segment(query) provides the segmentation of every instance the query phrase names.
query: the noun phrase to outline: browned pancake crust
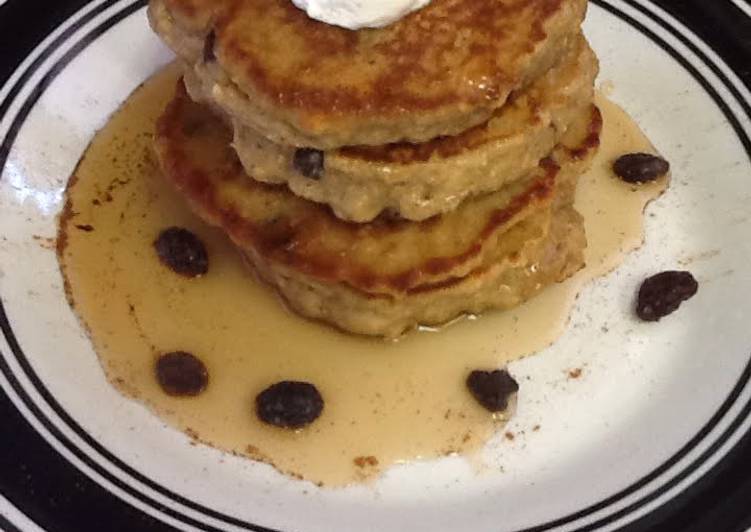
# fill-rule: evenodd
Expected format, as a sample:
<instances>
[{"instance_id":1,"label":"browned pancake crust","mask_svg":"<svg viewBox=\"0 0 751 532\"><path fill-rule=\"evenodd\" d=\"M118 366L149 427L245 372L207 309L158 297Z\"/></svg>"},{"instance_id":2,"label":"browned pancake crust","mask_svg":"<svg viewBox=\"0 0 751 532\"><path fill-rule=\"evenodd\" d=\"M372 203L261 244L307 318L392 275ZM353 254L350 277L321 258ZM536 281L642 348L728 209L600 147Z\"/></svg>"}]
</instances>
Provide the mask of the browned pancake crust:
<instances>
[{"instance_id":1,"label":"browned pancake crust","mask_svg":"<svg viewBox=\"0 0 751 532\"><path fill-rule=\"evenodd\" d=\"M285 188L265 185L247 177L230 146L231 134L221 120L205 107L190 100L180 84L174 99L159 122L157 132L157 151L166 176L185 195L199 215L224 229L238 246L321 281L344 284L368 293L405 293L467 275L490 260L504 232L518 220L551 205L559 167L554 160L545 160L534 175L502 191L466 202L453 212L420 223L380 218L369 224L355 224L340 220L326 207L298 198ZM587 151L586 146L595 146L599 137L599 112L593 109L591 120L584 121L593 131L581 133L575 148Z\"/></svg>"},{"instance_id":2,"label":"browned pancake crust","mask_svg":"<svg viewBox=\"0 0 751 532\"><path fill-rule=\"evenodd\" d=\"M330 206L337 216L345 220L361 223L369 222L385 211L413 221L420 221L452 210L468 198L495 191L525 176L536 167L540 159L549 154L571 125L591 106L598 63L584 37L580 36L570 52L562 56L557 65L524 90L514 93L507 104L497 110L490 121L454 136L437 138L421 144L400 143L381 146L346 147L323 152L324 164L320 175L311 180L294 166L295 148L274 143L248 128L233 122L235 133L233 144L248 175L264 183L285 184L298 196ZM188 92L194 100L211 103L191 70L187 68L185 79Z\"/></svg>"},{"instance_id":3,"label":"browned pancake crust","mask_svg":"<svg viewBox=\"0 0 751 532\"><path fill-rule=\"evenodd\" d=\"M272 263L245 250L248 264L267 282L272 286L291 309L303 316L332 325L344 331L368 335L395 337L417 325L437 326L444 324L465 313L478 314L491 309L510 309L533 297L550 284L563 281L584 266L584 250L586 243L582 217L568 204L560 208L537 213L514 225L503 239L513 242L494 264L477 270L460 279L454 279L441 285L392 296L378 296L355 290L345 285L320 282L285 266Z\"/></svg>"},{"instance_id":4,"label":"browned pancake crust","mask_svg":"<svg viewBox=\"0 0 751 532\"><path fill-rule=\"evenodd\" d=\"M199 47L178 42L210 37L211 61L215 60L232 84L250 98L248 105L274 117L291 129L288 140L324 148L356 144L378 145L403 140L422 142L440 135L451 135L484 121L507 100L510 93L545 72L578 31L586 8L586 0L434 0L430 5L385 28L353 32L313 20L287 0L152 0L152 13L156 5L172 19L168 22L151 15L156 30L166 37L166 25L175 26L181 36L165 38L190 64L205 62L207 57L196 53ZM286 136L270 126L273 136Z\"/></svg>"}]
</instances>

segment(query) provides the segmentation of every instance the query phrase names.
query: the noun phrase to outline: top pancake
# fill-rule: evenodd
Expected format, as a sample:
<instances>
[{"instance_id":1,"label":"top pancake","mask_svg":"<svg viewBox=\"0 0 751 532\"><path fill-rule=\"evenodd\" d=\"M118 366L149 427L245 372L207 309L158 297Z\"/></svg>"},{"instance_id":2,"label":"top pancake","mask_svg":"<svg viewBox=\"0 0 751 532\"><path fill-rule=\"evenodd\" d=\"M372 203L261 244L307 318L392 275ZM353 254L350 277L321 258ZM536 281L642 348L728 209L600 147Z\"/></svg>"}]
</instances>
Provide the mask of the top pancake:
<instances>
[{"instance_id":1,"label":"top pancake","mask_svg":"<svg viewBox=\"0 0 751 532\"><path fill-rule=\"evenodd\" d=\"M355 144L376 145L402 141L423 142L441 135L454 135L486 120L505 103L510 93L526 85L546 71L577 36L587 0L438 0L386 28L351 31L312 20L288 0L151 0L149 17L156 32L212 86L212 99L234 117L277 143L326 149Z\"/></svg>"}]
</instances>

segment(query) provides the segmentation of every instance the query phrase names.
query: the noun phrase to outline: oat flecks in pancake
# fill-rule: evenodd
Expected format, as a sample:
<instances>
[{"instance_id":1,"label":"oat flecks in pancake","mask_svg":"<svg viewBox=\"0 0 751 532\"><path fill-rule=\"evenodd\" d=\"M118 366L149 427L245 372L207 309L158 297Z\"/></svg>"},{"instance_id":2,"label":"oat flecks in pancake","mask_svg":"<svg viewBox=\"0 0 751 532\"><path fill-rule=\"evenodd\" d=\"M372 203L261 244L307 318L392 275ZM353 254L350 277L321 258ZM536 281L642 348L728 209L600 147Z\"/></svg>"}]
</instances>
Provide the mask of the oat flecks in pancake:
<instances>
[{"instance_id":1,"label":"oat flecks in pancake","mask_svg":"<svg viewBox=\"0 0 751 532\"><path fill-rule=\"evenodd\" d=\"M214 100L232 115L270 139L286 144L324 149L356 144L378 145L405 140L419 143L441 135L454 135L484 121L507 101L508 95L548 70L577 34L586 9L586 0L435 0L429 6L385 28L353 32L314 21L287 0L151 0L150 19L156 32L211 86ZM216 61L205 64L203 54L205 38L214 30Z\"/></svg>"},{"instance_id":2,"label":"oat flecks in pancake","mask_svg":"<svg viewBox=\"0 0 751 532\"><path fill-rule=\"evenodd\" d=\"M380 146L352 146L324 152L325 166L314 180L302 174L293 165L296 148L272 142L237 121L232 122L235 132L233 144L248 174L265 183L286 184L298 196L330 206L339 218L360 223L371 221L384 211L395 213L406 219L418 221L453 210L466 198L495 191L529 173L541 158L549 154L575 120L592 104L594 79L598 70L597 60L583 36L579 36L570 51L566 52L555 66L526 89L517 93L486 122L455 136L437 138L421 144L397 143ZM199 101L212 101L189 68L185 78L190 96Z\"/></svg>"},{"instance_id":3,"label":"oat flecks in pancake","mask_svg":"<svg viewBox=\"0 0 751 532\"><path fill-rule=\"evenodd\" d=\"M229 133L220 121L206 108L191 101L180 87L177 95L160 122L158 136L158 151L168 178L176 184L200 212L225 230L241 248L251 248L270 260L284 264L324 281L345 283L357 289L379 293L403 292L425 284L440 282L449 277L462 276L493 259L503 234L517 221L549 205L553 198L558 165L544 164L532 175L497 192L466 202L450 213L418 223L382 218L371 224L354 224L341 221L326 208L296 197L285 188L262 185L245 175L229 145Z\"/></svg>"}]
</instances>

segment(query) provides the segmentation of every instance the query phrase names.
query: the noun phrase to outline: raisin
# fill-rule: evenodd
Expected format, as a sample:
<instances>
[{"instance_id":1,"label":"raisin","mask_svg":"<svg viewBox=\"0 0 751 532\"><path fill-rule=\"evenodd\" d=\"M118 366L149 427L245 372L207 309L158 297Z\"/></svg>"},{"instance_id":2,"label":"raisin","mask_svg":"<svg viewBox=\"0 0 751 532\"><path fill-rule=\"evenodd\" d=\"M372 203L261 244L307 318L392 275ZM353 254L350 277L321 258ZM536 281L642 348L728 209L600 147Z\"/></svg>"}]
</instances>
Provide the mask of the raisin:
<instances>
[{"instance_id":1,"label":"raisin","mask_svg":"<svg viewBox=\"0 0 751 532\"><path fill-rule=\"evenodd\" d=\"M215 51L215 47L216 35L214 29L208 33L205 39L204 43L203 52L203 59L205 63L209 63L216 60Z\"/></svg>"},{"instance_id":2,"label":"raisin","mask_svg":"<svg viewBox=\"0 0 751 532\"><path fill-rule=\"evenodd\" d=\"M181 351L164 354L156 360L155 368L157 380L165 393L172 396L196 396L205 390L208 384L208 372L203 362L192 354Z\"/></svg>"},{"instance_id":3,"label":"raisin","mask_svg":"<svg viewBox=\"0 0 751 532\"><path fill-rule=\"evenodd\" d=\"M504 410L508 407L508 401L511 396L519 390L518 384L506 370L495 370L491 372L476 370L471 372L466 381L467 386L472 394L479 403L488 410L492 412L500 412Z\"/></svg>"},{"instance_id":4,"label":"raisin","mask_svg":"<svg viewBox=\"0 0 751 532\"><path fill-rule=\"evenodd\" d=\"M270 386L256 397L256 414L263 422L279 427L296 429L301 428L313 422L321 415L324 405L323 399L315 386L305 382L283 381Z\"/></svg>"},{"instance_id":5,"label":"raisin","mask_svg":"<svg viewBox=\"0 0 751 532\"><path fill-rule=\"evenodd\" d=\"M654 181L668 173L670 169L669 162L659 156L643 153L632 153L620 157L613 163L613 170L623 181L634 184Z\"/></svg>"},{"instance_id":6,"label":"raisin","mask_svg":"<svg viewBox=\"0 0 751 532\"><path fill-rule=\"evenodd\" d=\"M693 297L698 292L698 284L691 273L683 271L666 271L651 277L644 281L639 291L636 312L639 318L645 321L655 322L677 310L683 302Z\"/></svg>"},{"instance_id":7,"label":"raisin","mask_svg":"<svg viewBox=\"0 0 751 532\"><path fill-rule=\"evenodd\" d=\"M161 262L178 274L188 277L196 277L206 274L208 270L208 254L202 241L193 233L183 228L172 227L163 231L155 241L154 246Z\"/></svg>"},{"instance_id":8,"label":"raisin","mask_svg":"<svg viewBox=\"0 0 751 532\"><path fill-rule=\"evenodd\" d=\"M299 148L294 152L293 164L294 168L304 176L313 179L319 179L323 176L325 159L324 152L316 149L308 148Z\"/></svg>"}]
</instances>

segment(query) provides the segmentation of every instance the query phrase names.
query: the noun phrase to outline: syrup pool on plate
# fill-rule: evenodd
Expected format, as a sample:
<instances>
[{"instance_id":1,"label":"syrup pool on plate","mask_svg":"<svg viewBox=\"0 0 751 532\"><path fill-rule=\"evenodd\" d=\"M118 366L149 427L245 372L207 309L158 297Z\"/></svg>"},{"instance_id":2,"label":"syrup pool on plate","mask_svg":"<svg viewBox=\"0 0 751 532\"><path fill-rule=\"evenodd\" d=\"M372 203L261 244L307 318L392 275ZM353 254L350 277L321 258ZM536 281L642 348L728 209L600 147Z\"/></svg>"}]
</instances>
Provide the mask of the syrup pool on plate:
<instances>
[{"instance_id":1,"label":"syrup pool on plate","mask_svg":"<svg viewBox=\"0 0 751 532\"><path fill-rule=\"evenodd\" d=\"M586 268L564 283L549 288L518 309L462 320L439 331L411 333L397 343L350 336L290 314L270 289L257 281L223 233L201 222L160 175L152 150L155 122L172 95L180 72L173 64L139 87L96 136L70 181L58 241L59 256L70 302L88 331L108 380L122 393L144 403L164 421L207 445L270 463L284 473L332 487L372 478L394 463L476 451L505 424L504 416L493 416L475 402L464 384L470 370L497 368L546 348L562 333L581 285L612 270L643 241L643 212L646 204L664 191L668 178L636 187L618 181L611 172L612 160L627 152L654 152L654 148L627 114L600 95L596 98L604 119L601 148L590 170L581 178L575 205L584 216L587 235ZM323 414L314 424L296 432L262 424L255 416L255 396L280 379L313 382L326 400ZM160 264L152 244L162 230L175 226L187 228L204 240L211 261L208 274L195 280L179 276ZM154 364L159 354L176 351L192 352L204 362L209 372L209 387L197 397L179 398L166 395L155 380ZM521 393L535 382L522 383Z\"/></svg>"}]
</instances>

